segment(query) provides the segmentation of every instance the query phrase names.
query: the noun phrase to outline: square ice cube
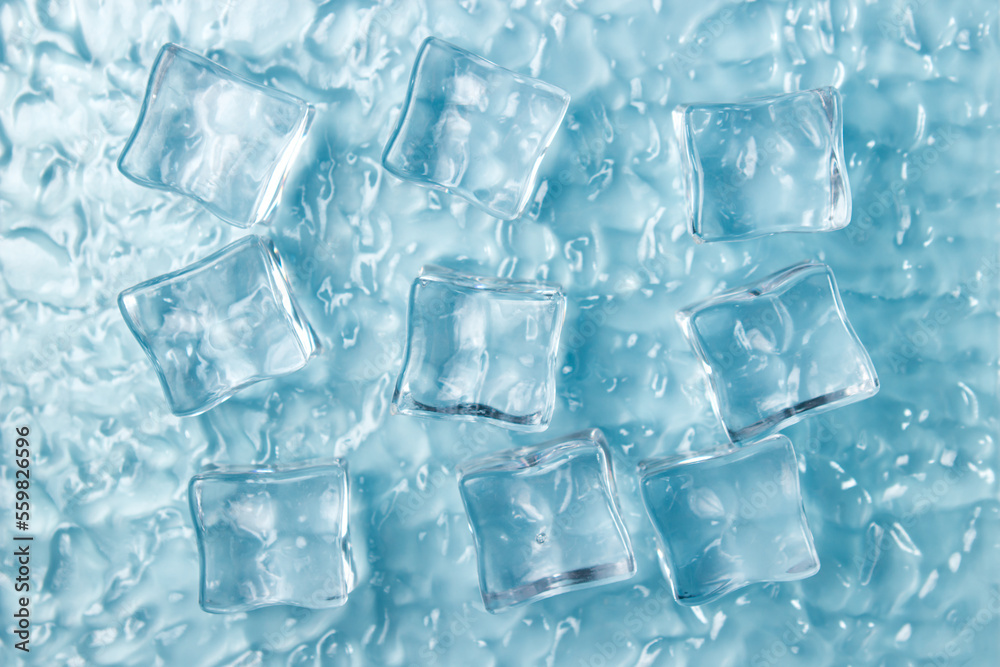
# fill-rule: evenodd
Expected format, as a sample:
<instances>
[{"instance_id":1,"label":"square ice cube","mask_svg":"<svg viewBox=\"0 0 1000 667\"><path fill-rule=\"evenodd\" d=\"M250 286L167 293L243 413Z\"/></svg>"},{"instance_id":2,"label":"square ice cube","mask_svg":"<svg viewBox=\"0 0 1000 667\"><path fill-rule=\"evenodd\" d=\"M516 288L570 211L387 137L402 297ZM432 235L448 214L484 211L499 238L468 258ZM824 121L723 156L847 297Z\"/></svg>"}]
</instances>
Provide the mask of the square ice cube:
<instances>
[{"instance_id":1,"label":"square ice cube","mask_svg":"<svg viewBox=\"0 0 1000 667\"><path fill-rule=\"evenodd\" d=\"M339 459L327 464L281 468L229 469L198 474L189 484L189 501L198 541L201 566L200 603L205 611L220 613L244 611L272 605L290 605L317 609L342 606L356 583L348 535L349 487L346 463Z\"/></svg>"},{"instance_id":2,"label":"square ice cube","mask_svg":"<svg viewBox=\"0 0 1000 667\"><path fill-rule=\"evenodd\" d=\"M548 83L512 72L467 51L433 37L427 39L420 47L400 116L385 148L382 159L385 168L398 177L461 196L493 216L512 220L522 213L534 190L536 173L568 107L569 97L566 92Z\"/></svg>"},{"instance_id":3,"label":"square ice cube","mask_svg":"<svg viewBox=\"0 0 1000 667\"><path fill-rule=\"evenodd\" d=\"M674 112L674 126L680 145L685 174L690 231L699 241L731 241L782 232L832 231L846 227L851 220L851 194L844 161L842 106L838 90L828 87L734 103L681 105Z\"/></svg>"},{"instance_id":4,"label":"square ice cube","mask_svg":"<svg viewBox=\"0 0 1000 667\"><path fill-rule=\"evenodd\" d=\"M252 234L185 268L149 280L122 291L118 300L122 316L152 362L174 415L184 416L199 414L219 404L244 386L301 369L318 350L318 341L292 295L276 250L270 241Z\"/></svg>"},{"instance_id":5,"label":"square ice cube","mask_svg":"<svg viewBox=\"0 0 1000 667\"><path fill-rule=\"evenodd\" d=\"M565 298L558 286L542 283L480 277L427 267L413 283L410 296L407 348L392 402L395 413L467 420L483 419L510 429L529 431L545 430L552 416L555 400L555 377L559 339L565 311Z\"/></svg>"},{"instance_id":6,"label":"square ice cube","mask_svg":"<svg viewBox=\"0 0 1000 667\"><path fill-rule=\"evenodd\" d=\"M121 173L140 185L172 191L198 201L213 214L238 227L248 227L265 219L278 202L286 175L302 143L314 112L312 106L290 94L254 83L201 56L173 44L164 45L154 63L142 107L134 129L117 163Z\"/></svg>"},{"instance_id":7,"label":"square ice cube","mask_svg":"<svg viewBox=\"0 0 1000 667\"><path fill-rule=\"evenodd\" d=\"M619 511L610 453L601 431L594 429L536 446L512 450L466 462L459 467L460 488L476 546L481 591L485 608L491 613L572 590L628 579L636 572L630 540Z\"/></svg>"},{"instance_id":8,"label":"square ice cube","mask_svg":"<svg viewBox=\"0 0 1000 667\"><path fill-rule=\"evenodd\" d=\"M734 442L781 429L801 420L809 411L817 414L876 395L880 384L868 354L847 319L831 269L822 263L804 263L776 273L754 284L729 290L676 314L680 325L707 373L711 385L713 406Z\"/></svg>"},{"instance_id":9,"label":"square ice cube","mask_svg":"<svg viewBox=\"0 0 1000 667\"><path fill-rule=\"evenodd\" d=\"M751 445L696 454L686 457L645 461L639 467L641 496L656 533L660 564L678 602L694 606L710 602L730 592L754 583L791 581L806 578L818 572L819 563L801 500L796 457L790 441L782 435L774 435Z\"/></svg>"}]
</instances>

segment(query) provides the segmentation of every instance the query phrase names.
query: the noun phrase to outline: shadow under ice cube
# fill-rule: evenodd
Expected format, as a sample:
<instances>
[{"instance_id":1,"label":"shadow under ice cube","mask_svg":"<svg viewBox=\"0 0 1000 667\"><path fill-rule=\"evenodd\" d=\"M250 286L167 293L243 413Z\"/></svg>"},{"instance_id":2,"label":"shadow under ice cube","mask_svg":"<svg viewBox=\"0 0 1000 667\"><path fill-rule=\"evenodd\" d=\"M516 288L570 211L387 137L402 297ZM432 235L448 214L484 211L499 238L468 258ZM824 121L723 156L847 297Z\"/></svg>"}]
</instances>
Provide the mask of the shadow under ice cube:
<instances>
[{"instance_id":1,"label":"shadow under ice cube","mask_svg":"<svg viewBox=\"0 0 1000 667\"><path fill-rule=\"evenodd\" d=\"M775 435L751 445L676 458L645 461L639 466L641 491L646 510L656 533L661 566L678 602L693 606L704 604L753 583L794 581L817 574L820 566L802 504L796 457L790 441L785 436Z\"/></svg>"},{"instance_id":2,"label":"shadow under ice cube","mask_svg":"<svg viewBox=\"0 0 1000 667\"><path fill-rule=\"evenodd\" d=\"M197 415L219 404L247 385L301 369L318 352L318 341L294 299L273 243L252 234L181 270L154 278L122 291L118 300L122 316L149 358L157 374L173 413L179 416Z\"/></svg>"},{"instance_id":3,"label":"shadow under ice cube","mask_svg":"<svg viewBox=\"0 0 1000 667\"><path fill-rule=\"evenodd\" d=\"M522 214L534 190L536 174L546 151L561 123L569 103L569 94L554 86L536 79L520 75L439 39L429 38L421 45L412 73L408 92L395 128L384 150L382 161L387 170L400 178L458 195L495 217L512 220Z\"/></svg>"},{"instance_id":4,"label":"shadow under ice cube","mask_svg":"<svg viewBox=\"0 0 1000 667\"><path fill-rule=\"evenodd\" d=\"M851 194L844 161L842 105L838 90L830 87L733 103L681 105L674 112L674 127L679 140L684 167L691 233L700 241L731 241L782 232L809 232L838 230L847 226L851 218Z\"/></svg>"},{"instance_id":5,"label":"shadow under ice cube","mask_svg":"<svg viewBox=\"0 0 1000 667\"><path fill-rule=\"evenodd\" d=\"M636 572L630 540L620 516L610 455L602 433L595 429L537 446L511 450L464 463L459 470L461 492L477 549L480 585L485 608L492 612L542 599L567 591L628 579Z\"/></svg>"},{"instance_id":6,"label":"shadow under ice cube","mask_svg":"<svg viewBox=\"0 0 1000 667\"><path fill-rule=\"evenodd\" d=\"M558 286L535 282L520 282L497 278L477 277L440 269L425 269L413 284L410 296L407 349L393 399L393 408L397 413L466 420L484 419L506 428L529 431L544 430L552 417L555 400L555 376L559 339L565 312L565 298Z\"/></svg>"},{"instance_id":7,"label":"shadow under ice cube","mask_svg":"<svg viewBox=\"0 0 1000 667\"><path fill-rule=\"evenodd\" d=\"M197 535L201 562L200 604L206 611L217 613L245 611L272 605L289 605L316 609L343 606L356 581L348 534L349 487L346 463L338 459L328 464L297 467L214 471L196 475L189 484L189 501Z\"/></svg>"},{"instance_id":8,"label":"shadow under ice cube","mask_svg":"<svg viewBox=\"0 0 1000 667\"><path fill-rule=\"evenodd\" d=\"M713 406L734 442L781 429L797 422L810 412L817 414L876 395L880 385L872 361L847 319L831 269L822 263L804 263L773 274L754 284L729 290L678 313L678 321L706 371L710 382Z\"/></svg>"},{"instance_id":9,"label":"shadow under ice cube","mask_svg":"<svg viewBox=\"0 0 1000 667\"><path fill-rule=\"evenodd\" d=\"M265 219L279 200L285 177L300 148L315 111L301 99L275 89L256 84L203 57L173 44L163 46L152 68L145 98L135 127L119 159L119 170L132 181L144 186L172 191L192 198L216 216L233 225L246 228Z\"/></svg>"}]
</instances>

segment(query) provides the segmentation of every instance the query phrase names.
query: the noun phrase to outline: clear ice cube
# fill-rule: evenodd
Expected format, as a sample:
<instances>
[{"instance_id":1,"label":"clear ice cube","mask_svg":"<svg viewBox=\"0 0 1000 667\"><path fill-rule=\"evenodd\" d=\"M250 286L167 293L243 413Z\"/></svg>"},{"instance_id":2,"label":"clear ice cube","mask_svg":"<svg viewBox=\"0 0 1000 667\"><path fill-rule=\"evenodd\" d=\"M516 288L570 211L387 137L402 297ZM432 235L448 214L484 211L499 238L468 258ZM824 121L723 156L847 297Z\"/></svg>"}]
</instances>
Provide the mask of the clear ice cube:
<instances>
[{"instance_id":1,"label":"clear ice cube","mask_svg":"<svg viewBox=\"0 0 1000 667\"><path fill-rule=\"evenodd\" d=\"M173 413L180 416L199 414L219 404L247 385L301 369L319 350L318 340L296 303L272 242L252 234L185 268L149 280L122 291L118 300L122 316L152 362Z\"/></svg>"},{"instance_id":2,"label":"clear ice cube","mask_svg":"<svg viewBox=\"0 0 1000 667\"><path fill-rule=\"evenodd\" d=\"M572 590L628 579L636 572L630 540L619 511L610 453L601 432L595 429L540 445L507 451L464 463L459 470L461 492L476 545L481 592L486 609L495 612Z\"/></svg>"},{"instance_id":3,"label":"clear ice cube","mask_svg":"<svg viewBox=\"0 0 1000 667\"><path fill-rule=\"evenodd\" d=\"M313 116L313 108L302 100L284 92L249 81L203 57L173 44L163 46L152 68L146 94L136 125L119 159L118 169L131 180L144 186L172 191L196 200L216 216L233 225L246 228L265 219L279 200L285 177L300 148Z\"/></svg>"},{"instance_id":4,"label":"clear ice cube","mask_svg":"<svg viewBox=\"0 0 1000 667\"><path fill-rule=\"evenodd\" d=\"M198 541L201 564L200 603L204 610L216 613L245 611L271 605L290 605L316 609L343 606L356 581L348 534L349 486L346 463L339 459L329 463L298 467L219 470L196 475L189 484L189 501Z\"/></svg>"},{"instance_id":5,"label":"clear ice cube","mask_svg":"<svg viewBox=\"0 0 1000 667\"><path fill-rule=\"evenodd\" d=\"M699 241L731 241L782 232L832 231L846 227L851 220L851 194L844 161L842 105L838 90L830 87L733 103L681 105L673 114L684 166L690 230Z\"/></svg>"},{"instance_id":6,"label":"clear ice cube","mask_svg":"<svg viewBox=\"0 0 1000 667\"><path fill-rule=\"evenodd\" d=\"M757 283L723 292L676 314L680 325L707 373L710 382L713 406L734 442L754 437L797 423L808 413L817 414L876 395L879 383L874 366L848 320L830 267L819 263L804 263L768 276Z\"/></svg>"},{"instance_id":7,"label":"clear ice cube","mask_svg":"<svg viewBox=\"0 0 1000 667\"><path fill-rule=\"evenodd\" d=\"M512 220L522 214L534 190L536 174L546 151L561 123L569 103L569 95L553 85L512 72L467 51L436 38L429 38L421 46L412 72L409 89L396 126L385 148L382 159L385 169L400 178L458 195L495 217Z\"/></svg>"},{"instance_id":8,"label":"clear ice cube","mask_svg":"<svg viewBox=\"0 0 1000 667\"><path fill-rule=\"evenodd\" d=\"M565 311L565 298L559 287L543 283L479 277L441 269L425 268L411 287L407 347L393 399L395 413L467 420L484 419L512 430L543 431L551 419L555 402L555 377L559 339Z\"/></svg>"},{"instance_id":9,"label":"clear ice cube","mask_svg":"<svg viewBox=\"0 0 1000 667\"><path fill-rule=\"evenodd\" d=\"M704 604L753 583L795 581L818 573L819 563L801 499L796 458L791 442L783 435L775 435L747 446L697 453L684 457L645 461L639 467L641 496L656 533L660 564L678 602L693 606Z\"/></svg>"}]
</instances>

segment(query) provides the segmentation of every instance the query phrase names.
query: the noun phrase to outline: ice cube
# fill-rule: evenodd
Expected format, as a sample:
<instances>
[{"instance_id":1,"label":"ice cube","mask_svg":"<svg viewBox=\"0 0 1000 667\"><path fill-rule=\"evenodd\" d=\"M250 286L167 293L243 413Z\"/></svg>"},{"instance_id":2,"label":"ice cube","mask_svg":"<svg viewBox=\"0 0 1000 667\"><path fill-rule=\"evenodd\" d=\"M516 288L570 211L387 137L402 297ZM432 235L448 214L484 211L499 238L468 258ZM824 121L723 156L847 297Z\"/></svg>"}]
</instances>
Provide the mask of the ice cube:
<instances>
[{"instance_id":1,"label":"ice cube","mask_svg":"<svg viewBox=\"0 0 1000 667\"><path fill-rule=\"evenodd\" d=\"M563 90L542 81L514 73L463 49L433 37L427 39L421 46L412 72L409 89L396 126L385 148L382 159L385 168L398 177L461 196L493 216L510 220L521 215L534 190L536 173L568 107L570 97Z\"/></svg>"},{"instance_id":2,"label":"ice cube","mask_svg":"<svg viewBox=\"0 0 1000 667\"><path fill-rule=\"evenodd\" d=\"M768 276L757 283L726 291L676 314L683 330L709 376L714 408L734 442L784 428L801 420L808 413L817 414L876 395L880 385L873 364L847 319L831 268L821 263L804 263Z\"/></svg>"},{"instance_id":3,"label":"ice cube","mask_svg":"<svg viewBox=\"0 0 1000 667\"><path fill-rule=\"evenodd\" d=\"M644 461L639 467L641 496L655 530L661 566L678 602L694 606L708 603L730 592L754 583L791 581L806 578L819 571L819 563L801 500L796 457L790 441L779 434L746 446L692 454L685 457Z\"/></svg>"},{"instance_id":4,"label":"ice cube","mask_svg":"<svg viewBox=\"0 0 1000 667\"><path fill-rule=\"evenodd\" d=\"M842 105L838 90L830 87L733 103L680 105L674 112L674 123L684 167L691 233L700 241L731 241L782 232L832 231L846 227L851 220L851 194L844 161Z\"/></svg>"},{"instance_id":5,"label":"ice cube","mask_svg":"<svg viewBox=\"0 0 1000 667\"><path fill-rule=\"evenodd\" d=\"M486 609L492 612L550 597L559 593L628 579L636 572L630 540L619 512L610 453L601 431L594 429L536 446L512 450L465 462L459 469L461 491L476 544L481 592Z\"/></svg>"},{"instance_id":6,"label":"ice cube","mask_svg":"<svg viewBox=\"0 0 1000 667\"><path fill-rule=\"evenodd\" d=\"M200 604L207 611L217 613L245 611L271 605L290 605L316 609L343 606L356 581L348 534L349 486L346 463L338 458L330 463L296 467L261 467L249 469L225 469L196 475L189 484L189 501L197 535L201 565Z\"/></svg>"},{"instance_id":7,"label":"ice cube","mask_svg":"<svg viewBox=\"0 0 1000 667\"><path fill-rule=\"evenodd\" d=\"M153 364L173 413L180 416L200 414L225 400L240 389L255 382L299 370L319 349L318 341L292 295L276 250L270 241L252 234L185 268L146 281L121 292L118 302L124 319Z\"/></svg>"},{"instance_id":8,"label":"ice cube","mask_svg":"<svg viewBox=\"0 0 1000 667\"><path fill-rule=\"evenodd\" d=\"M279 200L284 180L303 142L314 113L312 106L290 94L254 83L201 56L171 43L161 48L151 72L146 95L134 129L118 161L119 171L140 185L172 191L194 199L225 222L246 228L265 219Z\"/></svg>"},{"instance_id":9,"label":"ice cube","mask_svg":"<svg viewBox=\"0 0 1000 667\"><path fill-rule=\"evenodd\" d=\"M511 429L538 431L548 426L555 404L555 374L560 334L565 312L565 298L558 286L542 283L480 277L427 267L414 282L410 297L407 349L393 399L393 408L397 413L467 420L484 419Z\"/></svg>"}]
</instances>

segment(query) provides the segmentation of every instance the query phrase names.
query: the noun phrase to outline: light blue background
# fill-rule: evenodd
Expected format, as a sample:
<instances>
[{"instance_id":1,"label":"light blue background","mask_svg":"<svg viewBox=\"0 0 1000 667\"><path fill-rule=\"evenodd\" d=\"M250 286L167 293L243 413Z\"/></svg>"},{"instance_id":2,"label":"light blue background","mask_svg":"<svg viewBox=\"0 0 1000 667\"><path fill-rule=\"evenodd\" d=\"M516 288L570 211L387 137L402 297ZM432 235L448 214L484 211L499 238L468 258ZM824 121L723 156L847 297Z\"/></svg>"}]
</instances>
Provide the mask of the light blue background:
<instances>
[{"instance_id":1,"label":"light blue background","mask_svg":"<svg viewBox=\"0 0 1000 667\"><path fill-rule=\"evenodd\" d=\"M0 436L3 446L0 515L0 641L4 664L71 665L746 665L985 665L1000 652L998 453L998 6L986 0L681 2L611 0L567 2L456 1L279 3L269 0L139 3L128 0L42 0L0 3ZM719 445L723 435L707 401L705 384L673 313L713 293L807 259L826 261L838 278L848 314L879 372L883 390L868 401L805 422L786 432L800 453L805 506L823 568L805 582L751 588L695 610L673 604L656 564L652 531L638 501L633 466L643 458ZM302 372L257 386L198 418L171 417L152 369L114 306L119 290L203 257L243 234L180 197L137 187L113 166L136 117L152 59L165 41L176 41L241 73L312 101L319 111L275 218L266 228L286 260L293 286L327 351ZM638 574L629 582L568 594L492 617L481 609L472 543L452 469L467 456L601 427L613 449L625 519L637 552ZM512 436L497 428L389 416L388 402L401 359L407 291L420 266L432 262L488 274L559 281L569 293L555 421L544 435ZM834 84L844 96L845 150L854 202L854 222L841 232L698 246L686 232L680 169L669 113L680 102L731 100ZM352 536L361 582L343 609L316 612L276 608L238 615L208 616L197 605L197 555L186 500L186 481L208 465L298 461L347 456L352 474ZM574 101L542 168L536 200L523 220L501 223L453 198L398 181L377 166L419 42L431 33L568 90ZM12 449L16 425L32 429L33 648L27 663L11 648Z\"/></svg>"}]
</instances>

